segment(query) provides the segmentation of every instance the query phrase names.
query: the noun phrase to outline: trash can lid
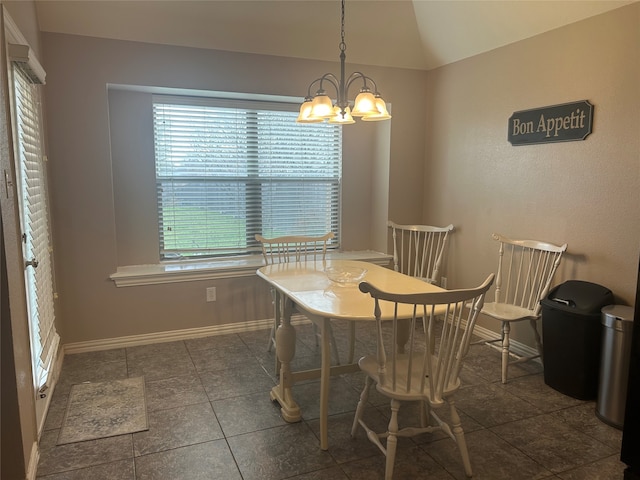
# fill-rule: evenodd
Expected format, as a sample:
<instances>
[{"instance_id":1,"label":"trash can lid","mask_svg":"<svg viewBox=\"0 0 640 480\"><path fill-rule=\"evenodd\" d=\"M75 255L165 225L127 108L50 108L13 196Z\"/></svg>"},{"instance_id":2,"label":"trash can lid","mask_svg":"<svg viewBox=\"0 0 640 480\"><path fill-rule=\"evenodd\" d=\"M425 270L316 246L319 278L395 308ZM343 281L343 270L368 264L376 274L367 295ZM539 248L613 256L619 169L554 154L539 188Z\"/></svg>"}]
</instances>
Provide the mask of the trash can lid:
<instances>
[{"instance_id":1,"label":"trash can lid","mask_svg":"<svg viewBox=\"0 0 640 480\"><path fill-rule=\"evenodd\" d=\"M602 324L606 327L613 328L619 331L631 332L632 331L634 316L634 308L629 306L621 305L609 305L601 308L602 316Z\"/></svg>"},{"instance_id":2,"label":"trash can lid","mask_svg":"<svg viewBox=\"0 0 640 480\"><path fill-rule=\"evenodd\" d=\"M599 314L602 307L613 303L613 295L611 290L601 285L585 281L577 280L569 280L551 289L547 297L540 302L545 306L569 312L585 314Z\"/></svg>"}]
</instances>

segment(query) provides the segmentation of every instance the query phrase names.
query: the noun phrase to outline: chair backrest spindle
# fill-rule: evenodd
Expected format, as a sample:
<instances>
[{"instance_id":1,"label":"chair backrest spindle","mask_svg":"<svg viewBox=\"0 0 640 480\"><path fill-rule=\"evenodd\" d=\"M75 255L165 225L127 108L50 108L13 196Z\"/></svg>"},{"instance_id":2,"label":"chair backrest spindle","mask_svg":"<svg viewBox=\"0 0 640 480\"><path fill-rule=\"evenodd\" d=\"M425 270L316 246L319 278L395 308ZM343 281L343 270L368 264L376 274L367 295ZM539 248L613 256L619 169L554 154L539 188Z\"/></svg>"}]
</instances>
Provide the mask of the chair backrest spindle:
<instances>
[{"instance_id":1,"label":"chair backrest spindle","mask_svg":"<svg viewBox=\"0 0 640 480\"><path fill-rule=\"evenodd\" d=\"M424 397L433 403L441 403L444 396L459 388L459 376L463 361L468 351L472 333L478 316L483 306L485 294L493 282L495 275L491 274L480 287L471 289L401 294L382 291L367 282L362 282L359 287L362 292L370 294L375 300L374 313L377 324L377 368L380 387L392 395ZM412 318L399 318L399 309L404 304L413 305ZM435 342L430 341L440 323L441 329L439 341ZM401 336L399 330L409 327L409 335ZM407 338L405 345L398 345L398 338Z\"/></svg>"},{"instance_id":2,"label":"chair backrest spindle","mask_svg":"<svg viewBox=\"0 0 640 480\"><path fill-rule=\"evenodd\" d=\"M331 239L335 237L333 231L321 236L284 236L272 238L265 238L258 234L254 236L261 245L262 253L266 264L297 262L304 260L324 260L326 256L327 247Z\"/></svg>"},{"instance_id":3,"label":"chair backrest spindle","mask_svg":"<svg viewBox=\"0 0 640 480\"><path fill-rule=\"evenodd\" d=\"M453 224L446 227L439 227L424 225L400 225L388 220L388 225L392 230L394 266L394 270L415 277L420 278L430 283L440 284L441 269L446 250L449 233L454 229Z\"/></svg>"},{"instance_id":4,"label":"chair backrest spindle","mask_svg":"<svg viewBox=\"0 0 640 480\"><path fill-rule=\"evenodd\" d=\"M551 286L551 282L560 263L562 255L566 250L566 244L560 246L533 240L513 240L498 234L492 234L493 239L500 243L495 286L495 302L513 305L531 311L535 317L540 313L540 300L546 296Z\"/></svg>"}]
</instances>

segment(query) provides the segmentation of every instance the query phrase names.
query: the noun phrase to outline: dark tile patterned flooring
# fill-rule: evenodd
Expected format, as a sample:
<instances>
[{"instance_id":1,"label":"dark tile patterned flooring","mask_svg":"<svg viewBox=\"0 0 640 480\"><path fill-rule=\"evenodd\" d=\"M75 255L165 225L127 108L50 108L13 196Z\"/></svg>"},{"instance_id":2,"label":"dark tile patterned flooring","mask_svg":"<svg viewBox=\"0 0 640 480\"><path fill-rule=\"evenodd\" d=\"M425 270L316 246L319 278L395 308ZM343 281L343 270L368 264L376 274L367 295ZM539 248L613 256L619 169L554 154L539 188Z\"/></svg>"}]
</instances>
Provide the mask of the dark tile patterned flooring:
<instances>
[{"instance_id":1,"label":"dark tile patterned flooring","mask_svg":"<svg viewBox=\"0 0 640 480\"><path fill-rule=\"evenodd\" d=\"M356 439L350 437L350 429L363 378L360 372L332 378L329 415L330 447L325 453L319 449L319 381L309 381L295 385L293 392L303 412L303 421L291 425L282 420L278 405L269 400L269 391L275 383L273 354L266 351L268 332L263 330L65 356L41 440L38 480L201 480L266 480L289 479L304 480L383 479L384 457L359 429ZM510 382L501 385L499 352L485 345L473 345L462 374L463 386L455 397L466 434L475 480L516 480L537 479L590 480L621 479L625 465L618 460L622 434L595 417L595 402L578 401L546 386L540 365L532 363L510 367ZM70 389L74 383L118 379L145 375L149 431L65 445L55 446ZM466 479L454 443L439 433L400 440L395 479ZM319 354L310 325L297 326L296 368L319 364ZM389 417L388 401L373 392L365 415L369 422L384 430ZM370 334L358 325L358 355L374 346ZM344 338L345 326L335 322L335 338ZM401 408L401 420L413 411L411 405Z\"/></svg>"}]
</instances>

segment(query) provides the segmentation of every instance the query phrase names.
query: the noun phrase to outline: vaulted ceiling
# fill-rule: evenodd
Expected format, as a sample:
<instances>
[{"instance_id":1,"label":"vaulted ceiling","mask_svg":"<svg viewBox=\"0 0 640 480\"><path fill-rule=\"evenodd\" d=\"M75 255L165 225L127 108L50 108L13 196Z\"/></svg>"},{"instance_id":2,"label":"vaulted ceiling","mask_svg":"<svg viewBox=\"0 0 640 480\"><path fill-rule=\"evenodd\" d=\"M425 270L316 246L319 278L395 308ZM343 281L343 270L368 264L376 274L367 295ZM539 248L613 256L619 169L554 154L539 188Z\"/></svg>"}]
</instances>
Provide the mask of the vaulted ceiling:
<instances>
[{"instance_id":1,"label":"vaulted ceiling","mask_svg":"<svg viewBox=\"0 0 640 480\"><path fill-rule=\"evenodd\" d=\"M42 31L272 55L338 61L340 37L340 2L336 0L94 0L36 0L39 25ZM428 70L512 43L639 0L532 0L490 1L476 0L347 0L345 18L347 63L388 66Z\"/></svg>"}]
</instances>

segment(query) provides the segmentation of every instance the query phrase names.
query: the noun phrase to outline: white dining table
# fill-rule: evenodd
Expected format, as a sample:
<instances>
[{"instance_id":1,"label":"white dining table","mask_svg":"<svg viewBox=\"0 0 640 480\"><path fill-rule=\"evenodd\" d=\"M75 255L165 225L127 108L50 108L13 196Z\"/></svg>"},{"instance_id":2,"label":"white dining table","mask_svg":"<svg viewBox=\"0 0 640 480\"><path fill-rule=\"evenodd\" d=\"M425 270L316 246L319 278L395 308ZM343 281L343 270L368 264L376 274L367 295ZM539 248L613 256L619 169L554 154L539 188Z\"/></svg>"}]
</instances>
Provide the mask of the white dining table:
<instances>
[{"instance_id":1,"label":"white dining table","mask_svg":"<svg viewBox=\"0 0 640 480\"><path fill-rule=\"evenodd\" d=\"M338 267L343 266L359 267L367 270L364 280L386 291L401 293L416 293L442 291L443 289L418 279L372 263L346 260L326 260L283 263L264 266L257 271L258 276L268 282L275 292L274 304L276 318L281 319L276 334L276 354L281 365L279 383L270 392L271 400L279 403L283 419L288 422L297 422L301 420L301 409L293 398L292 387L296 382L320 377L320 446L322 450L328 450L328 407L330 376L359 370L358 365L353 362L353 351L349 352L349 361L345 364L331 366L329 322L333 319L350 321L352 335L355 330L355 321L370 322L374 326L374 301L369 295L361 292L356 284L342 286L334 284L326 275L325 269L330 266ZM296 332L291 322L291 316L294 310L304 315L319 328L321 336L321 365L319 369L296 372L291 371L291 363L295 355ZM382 318L393 318L393 307L389 303L381 302ZM411 318L413 314L412 306L399 305L399 318Z\"/></svg>"}]
</instances>

